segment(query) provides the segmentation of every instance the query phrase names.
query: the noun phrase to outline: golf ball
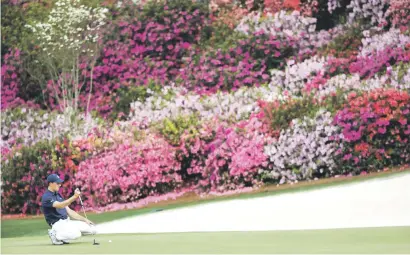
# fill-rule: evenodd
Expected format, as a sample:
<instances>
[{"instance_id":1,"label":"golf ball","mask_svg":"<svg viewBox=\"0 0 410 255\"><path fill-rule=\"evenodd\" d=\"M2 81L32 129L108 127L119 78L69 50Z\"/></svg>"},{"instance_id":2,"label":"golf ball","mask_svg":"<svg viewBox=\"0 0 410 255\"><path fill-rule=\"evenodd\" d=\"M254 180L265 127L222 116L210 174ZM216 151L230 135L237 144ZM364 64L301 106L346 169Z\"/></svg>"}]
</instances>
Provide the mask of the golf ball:
<instances>
[{"instance_id":1,"label":"golf ball","mask_svg":"<svg viewBox=\"0 0 410 255\"><path fill-rule=\"evenodd\" d=\"M110 243L113 241L109 240Z\"/></svg>"}]
</instances>

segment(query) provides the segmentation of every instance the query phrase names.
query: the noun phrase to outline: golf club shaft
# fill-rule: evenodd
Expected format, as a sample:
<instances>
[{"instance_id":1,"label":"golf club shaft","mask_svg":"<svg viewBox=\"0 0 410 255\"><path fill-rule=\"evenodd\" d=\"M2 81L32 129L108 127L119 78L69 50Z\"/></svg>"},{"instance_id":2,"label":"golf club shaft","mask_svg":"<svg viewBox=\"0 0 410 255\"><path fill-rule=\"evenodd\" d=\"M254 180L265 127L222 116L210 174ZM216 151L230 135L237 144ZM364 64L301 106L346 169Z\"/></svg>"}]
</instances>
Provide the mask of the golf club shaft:
<instances>
[{"instance_id":1,"label":"golf club shaft","mask_svg":"<svg viewBox=\"0 0 410 255\"><path fill-rule=\"evenodd\" d=\"M83 211L84 214L87 220L88 220L85 210L81 197L81 194L79 197L80 201Z\"/></svg>"}]
</instances>

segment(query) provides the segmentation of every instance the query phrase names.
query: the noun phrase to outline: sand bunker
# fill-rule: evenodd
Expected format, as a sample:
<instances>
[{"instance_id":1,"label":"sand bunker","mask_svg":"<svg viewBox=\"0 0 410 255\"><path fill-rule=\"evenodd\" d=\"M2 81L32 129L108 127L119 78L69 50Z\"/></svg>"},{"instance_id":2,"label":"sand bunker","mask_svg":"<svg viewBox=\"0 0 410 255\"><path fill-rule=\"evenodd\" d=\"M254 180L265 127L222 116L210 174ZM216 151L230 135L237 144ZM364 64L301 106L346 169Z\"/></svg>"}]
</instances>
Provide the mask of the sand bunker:
<instances>
[{"instance_id":1,"label":"sand bunker","mask_svg":"<svg viewBox=\"0 0 410 255\"><path fill-rule=\"evenodd\" d=\"M97 229L99 233L154 233L177 232L228 231L292 230L303 229L321 229L371 227L396 226L410 226L410 173L386 178L364 181L359 183L349 184L316 190L299 192L256 198L216 202L184 208L168 210L119 220L98 225Z\"/></svg>"}]
</instances>

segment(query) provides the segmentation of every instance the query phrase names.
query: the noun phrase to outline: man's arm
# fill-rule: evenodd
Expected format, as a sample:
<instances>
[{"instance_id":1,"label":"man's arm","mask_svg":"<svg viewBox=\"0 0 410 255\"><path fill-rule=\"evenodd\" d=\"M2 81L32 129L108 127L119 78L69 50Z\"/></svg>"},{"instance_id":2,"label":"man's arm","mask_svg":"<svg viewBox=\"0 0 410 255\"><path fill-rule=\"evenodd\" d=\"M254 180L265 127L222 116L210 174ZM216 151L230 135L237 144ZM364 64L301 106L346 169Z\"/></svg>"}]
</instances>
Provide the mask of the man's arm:
<instances>
[{"instance_id":1,"label":"man's arm","mask_svg":"<svg viewBox=\"0 0 410 255\"><path fill-rule=\"evenodd\" d=\"M76 220L80 220L92 225L94 225L94 223L89 220L86 218L85 218L73 210L71 209L67 206L66 208L68 216L71 218L75 219Z\"/></svg>"},{"instance_id":2,"label":"man's arm","mask_svg":"<svg viewBox=\"0 0 410 255\"><path fill-rule=\"evenodd\" d=\"M60 202L57 201L53 202L52 206L59 209L65 208L71 204L73 202L80 196L81 192L77 189L76 188L74 195L68 199L64 201Z\"/></svg>"}]
</instances>

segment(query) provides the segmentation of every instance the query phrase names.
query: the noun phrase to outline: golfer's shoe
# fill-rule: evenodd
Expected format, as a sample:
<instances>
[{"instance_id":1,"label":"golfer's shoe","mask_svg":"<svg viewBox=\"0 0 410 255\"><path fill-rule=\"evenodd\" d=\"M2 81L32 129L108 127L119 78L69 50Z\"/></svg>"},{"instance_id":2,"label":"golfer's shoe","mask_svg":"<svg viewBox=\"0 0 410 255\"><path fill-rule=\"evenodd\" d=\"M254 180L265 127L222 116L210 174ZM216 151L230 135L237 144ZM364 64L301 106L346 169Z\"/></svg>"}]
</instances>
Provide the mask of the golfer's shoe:
<instances>
[{"instance_id":1,"label":"golfer's shoe","mask_svg":"<svg viewBox=\"0 0 410 255\"><path fill-rule=\"evenodd\" d=\"M65 244L63 242L58 240L56 237L55 230L49 229L48 232L48 234L50 238L53 245L61 245Z\"/></svg>"},{"instance_id":2,"label":"golfer's shoe","mask_svg":"<svg viewBox=\"0 0 410 255\"><path fill-rule=\"evenodd\" d=\"M68 240L60 240L64 243L62 244L70 244L70 241Z\"/></svg>"}]
</instances>

